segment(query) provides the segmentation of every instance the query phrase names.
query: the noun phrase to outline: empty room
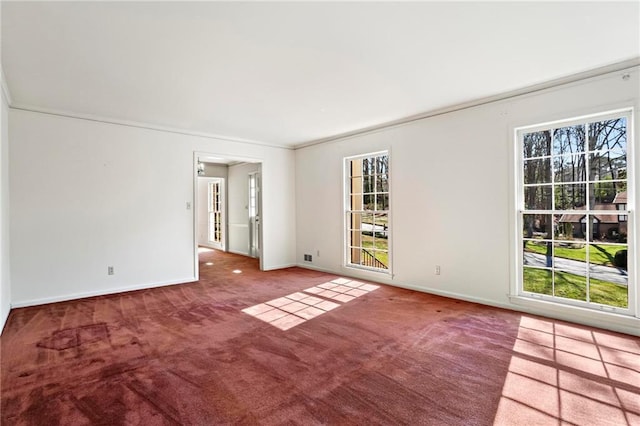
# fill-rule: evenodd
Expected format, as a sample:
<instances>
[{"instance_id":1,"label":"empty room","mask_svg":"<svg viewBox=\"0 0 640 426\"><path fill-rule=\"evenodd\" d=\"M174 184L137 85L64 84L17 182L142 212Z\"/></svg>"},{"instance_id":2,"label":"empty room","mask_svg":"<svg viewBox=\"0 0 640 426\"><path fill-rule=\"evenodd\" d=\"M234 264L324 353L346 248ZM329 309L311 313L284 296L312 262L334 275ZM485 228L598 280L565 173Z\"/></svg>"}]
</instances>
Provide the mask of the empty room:
<instances>
[{"instance_id":1,"label":"empty room","mask_svg":"<svg viewBox=\"0 0 640 426\"><path fill-rule=\"evenodd\" d=\"M7 425L365 425L640 425L640 325L638 200L640 193L640 2L325 2L1 1L0 211L0 424Z\"/></svg>"}]
</instances>

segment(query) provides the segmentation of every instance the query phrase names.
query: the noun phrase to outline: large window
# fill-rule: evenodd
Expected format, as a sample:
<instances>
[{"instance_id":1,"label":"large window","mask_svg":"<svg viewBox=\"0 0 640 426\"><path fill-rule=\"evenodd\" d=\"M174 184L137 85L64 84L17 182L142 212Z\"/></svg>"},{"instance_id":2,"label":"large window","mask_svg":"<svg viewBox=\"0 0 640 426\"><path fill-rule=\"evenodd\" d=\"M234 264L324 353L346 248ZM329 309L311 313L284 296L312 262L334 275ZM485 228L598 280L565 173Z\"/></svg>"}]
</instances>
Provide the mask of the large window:
<instances>
[{"instance_id":1,"label":"large window","mask_svg":"<svg viewBox=\"0 0 640 426\"><path fill-rule=\"evenodd\" d=\"M632 182L627 178L631 173L630 139L631 111L566 121L547 125L518 129L517 134L519 151L518 182L519 291L521 295L630 314L633 306L629 295L635 295L631 256L635 248L630 246L632 232L628 207L632 204L633 193Z\"/></svg>"},{"instance_id":2,"label":"large window","mask_svg":"<svg viewBox=\"0 0 640 426\"><path fill-rule=\"evenodd\" d=\"M355 157L350 157L345 160L347 193L345 204L346 218L346 262L348 266L355 266L377 271L388 272L390 268L389 221L389 156L387 152L382 152Z\"/></svg>"}]
</instances>

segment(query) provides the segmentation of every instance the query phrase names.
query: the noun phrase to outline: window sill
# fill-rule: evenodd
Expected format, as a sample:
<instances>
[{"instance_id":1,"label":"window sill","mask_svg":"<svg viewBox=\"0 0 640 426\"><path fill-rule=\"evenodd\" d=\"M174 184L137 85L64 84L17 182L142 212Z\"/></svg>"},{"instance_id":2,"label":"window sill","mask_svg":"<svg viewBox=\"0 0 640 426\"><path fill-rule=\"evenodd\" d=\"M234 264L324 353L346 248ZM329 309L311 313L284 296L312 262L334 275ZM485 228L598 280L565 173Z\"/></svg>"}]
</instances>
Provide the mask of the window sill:
<instances>
[{"instance_id":1,"label":"window sill","mask_svg":"<svg viewBox=\"0 0 640 426\"><path fill-rule=\"evenodd\" d=\"M630 315L607 311L594 310L577 306L567 305L554 302L516 295L510 295L509 299L511 303L528 309L522 309L531 313L560 319L566 321L581 323L596 327L607 329L632 335L640 336L640 318Z\"/></svg>"},{"instance_id":2,"label":"window sill","mask_svg":"<svg viewBox=\"0 0 640 426\"><path fill-rule=\"evenodd\" d=\"M343 269L373 274L378 275L386 275L393 279L393 275L391 269L383 270L384 269L371 268L364 266L348 264L343 265Z\"/></svg>"}]
</instances>

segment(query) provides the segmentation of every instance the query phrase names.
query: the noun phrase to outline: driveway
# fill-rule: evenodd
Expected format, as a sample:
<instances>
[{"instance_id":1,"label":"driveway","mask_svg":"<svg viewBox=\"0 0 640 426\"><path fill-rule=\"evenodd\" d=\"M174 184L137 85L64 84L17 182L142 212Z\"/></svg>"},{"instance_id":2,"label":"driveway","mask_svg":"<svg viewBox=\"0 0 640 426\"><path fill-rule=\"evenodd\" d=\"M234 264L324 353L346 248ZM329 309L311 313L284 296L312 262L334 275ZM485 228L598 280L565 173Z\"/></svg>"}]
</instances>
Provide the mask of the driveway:
<instances>
[{"instance_id":1,"label":"driveway","mask_svg":"<svg viewBox=\"0 0 640 426\"><path fill-rule=\"evenodd\" d=\"M601 265L591 264L589 268L590 270L589 277L622 285L628 285L627 271L619 268ZM586 277L586 262L556 257L552 259L556 269L563 272L567 272ZM524 252L524 265L530 266L547 267L547 256L535 253Z\"/></svg>"}]
</instances>

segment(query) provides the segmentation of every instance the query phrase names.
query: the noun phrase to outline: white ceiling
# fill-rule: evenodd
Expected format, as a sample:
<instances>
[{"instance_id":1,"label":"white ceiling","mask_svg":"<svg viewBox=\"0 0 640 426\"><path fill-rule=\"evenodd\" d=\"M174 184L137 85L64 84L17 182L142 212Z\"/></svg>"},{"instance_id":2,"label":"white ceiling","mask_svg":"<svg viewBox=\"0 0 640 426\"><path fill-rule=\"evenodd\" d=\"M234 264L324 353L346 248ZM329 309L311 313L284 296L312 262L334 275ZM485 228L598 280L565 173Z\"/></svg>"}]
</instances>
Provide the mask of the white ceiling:
<instances>
[{"instance_id":1,"label":"white ceiling","mask_svg":"<svg viewBox=\"0 0 640 426\"><path fill-rule=\"evenodd\" d=\"M353 3L91 2L2 2L2 63L13 100L12 106L137 122L276 145L289 146L341 134L428 111L505 92L640 56L640 2L591 2L403 3Z\"/></svg>"}]
</instances>

